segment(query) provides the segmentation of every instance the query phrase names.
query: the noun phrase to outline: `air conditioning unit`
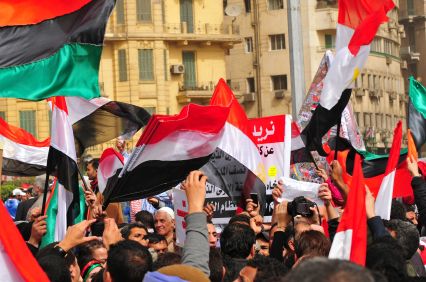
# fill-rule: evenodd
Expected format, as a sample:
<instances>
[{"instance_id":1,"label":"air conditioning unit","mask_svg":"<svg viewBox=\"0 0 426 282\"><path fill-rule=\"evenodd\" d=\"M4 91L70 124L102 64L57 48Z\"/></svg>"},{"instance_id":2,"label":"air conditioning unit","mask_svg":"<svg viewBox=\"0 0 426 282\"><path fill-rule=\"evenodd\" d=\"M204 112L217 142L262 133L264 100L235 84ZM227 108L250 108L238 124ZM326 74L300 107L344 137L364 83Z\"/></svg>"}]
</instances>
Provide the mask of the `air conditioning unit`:
<instances>
[{"instance_id":1,"label":"air conditioning unit","mask_svg":"<svg viewBox=\"0 0 426 282\"><path fill-rule=\"evenodd\" d=\"M177 64L175 65L171 65L171 66L170 70L172 74L183 74L185 71L184 65L182 64Z\"/></svg>"},{"instance_id":2,"label":"air conditioning unit","mask_svg":"<svg viewBox=\"0 0 426 282\"><path fill-rule=\"evenodd\" d=\"M278 91L274 91L275 98L280 99L284 98L285 94L284 90L276 90Z\"/></svg>"},{"instance_id":3,"label":"air conditioning unit","mask_svg":"<svg viewBox=\"0 0 426 282\"><path fill-rule=\"evenodd\" d=\"M403 60L401 63L401 69L407 69L408 68L407 61Z\"/></svg>"},{"instance_id":4,"label":"air conditioning unit","mask_svg":"<svg viewBox=\"0 0 426 282\"><path fill-rule=\"evenodd\" d=\"M255 92L250 92L252 93L248 93L244 94L244 102L254 102L256 100L256 96Z\"/></svg>"}]
</instances>

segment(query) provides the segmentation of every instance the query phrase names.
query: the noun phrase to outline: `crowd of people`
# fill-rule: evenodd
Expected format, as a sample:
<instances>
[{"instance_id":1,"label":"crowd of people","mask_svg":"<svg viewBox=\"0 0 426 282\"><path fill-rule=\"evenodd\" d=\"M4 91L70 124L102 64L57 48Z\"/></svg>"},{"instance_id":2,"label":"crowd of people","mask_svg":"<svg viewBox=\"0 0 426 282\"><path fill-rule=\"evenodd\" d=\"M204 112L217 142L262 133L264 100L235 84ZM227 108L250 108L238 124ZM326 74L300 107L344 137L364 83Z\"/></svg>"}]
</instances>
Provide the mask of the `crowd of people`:
<instances>
[{"instance_id":1,"label":"crowd of people","mask_svg":"<svg viewBox=\"0 0 426 282\"><path fill-rule=\"evenodd\" d=\"M425 244L421 240L426 222L426 181L419 171L416 161L407 160L408 168L413 177L411 184L414 194L414 205L398 200L392 201L391 220L383 220L375 214L375 201L367 186L365 199L368 230L368 241L365 267L345 260L328 259L328 255L347 199L349 188L343 181L341 167L337 161L332 161L330 173L323 170L316 171L324 180L319 189L318 196L323 202L323 206L309 208L309 212L305 214L294 209L296 199L290 203L281 199L285 186L279 182L272 192L274 203L272 222L266 223L260 213L260 205L248 198L242 212L232 217L224 228L220 230L213 223L214 206L205 203L207 178L202 171L192 171L180 185L187 195L188 213L185 218L186 228L186 238L182 248L176 245L175 217L169 193L121 205L117 203L110 204L106 210L102 210L102 196L99 192L96 179L98 163L95 159L87 163L87 172L91 188L85 191L88 208L87 220L69 227L64 240L39 248L41 240L47 229L46 215L40 215L44 181L43 176L37 177L34 184L35 197L21 202L16 207L13 217L30 250L51 281L126 281L317 281L422 281L426 276L425 266L426 262ZM12 200L22 196L16 191Z\"/></svg>"}]
</instances>

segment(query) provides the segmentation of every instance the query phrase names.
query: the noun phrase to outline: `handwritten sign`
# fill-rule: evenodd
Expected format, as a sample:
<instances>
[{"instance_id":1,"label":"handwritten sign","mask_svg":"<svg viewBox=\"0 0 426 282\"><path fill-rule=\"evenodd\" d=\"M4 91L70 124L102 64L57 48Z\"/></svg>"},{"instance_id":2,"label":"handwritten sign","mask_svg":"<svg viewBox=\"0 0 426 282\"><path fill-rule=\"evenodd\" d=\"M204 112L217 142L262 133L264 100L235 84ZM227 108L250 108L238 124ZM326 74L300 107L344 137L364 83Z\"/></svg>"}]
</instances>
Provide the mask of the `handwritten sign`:
<instances>
[{"instance_id":1,"label":"handwritten sign","mask_svg":"<svg viewBox=\"0 0 426 282\"><path fill-rule=\"evenodd\" d=\"M318 190L321 184L316 183L300 181L289 178L283 177L281 179L284 184L284 191L281 198L287 201L291 201L295 198L299 196L303 196L314 202L319 206L323 205L323 201L318 198Z\"/></svg>"},{"instance_id":2,"label":"handwritten sign","mask_svg":"<svg viewBox=\"0 0 426 282\"><path fill-rule=\"evenodd\" d=\"M187 198L184 190L177 189L176 188L172 190L172 195L174 207L175 216L176 238L176 244L181 247L183 247L185 241L186 235L186 227L185 216L187 215L188 211L188 207Z\"/></svg>"},{"instance_id":3,"label":"handwritten sign","mask_svg":"<svg viewBox=\"0 0 426 282\"><path fill-rule=\"evenodd\" d=\"M221 188L217 187L210 183L206 183L206 198L205 202L215 205L215 211L212 220L214 224L227 224L230 218L235 214L237 207L236 203L241 199L237 198L234 202Z\"/></svg>"}]
</instances>

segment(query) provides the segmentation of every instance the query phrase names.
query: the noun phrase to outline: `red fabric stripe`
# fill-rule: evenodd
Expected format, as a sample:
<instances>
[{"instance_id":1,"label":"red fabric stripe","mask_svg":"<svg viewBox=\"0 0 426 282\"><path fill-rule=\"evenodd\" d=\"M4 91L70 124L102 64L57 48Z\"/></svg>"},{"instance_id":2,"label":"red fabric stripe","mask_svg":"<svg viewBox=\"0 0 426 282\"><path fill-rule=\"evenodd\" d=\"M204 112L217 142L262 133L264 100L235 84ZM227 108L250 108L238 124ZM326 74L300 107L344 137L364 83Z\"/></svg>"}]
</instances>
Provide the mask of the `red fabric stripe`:
<instances>
[{"instance_id":1,"label":"red fabric stripe","mask_svg":"<svg viewBox=\"0 0 426 282\"><path fill-rule=\"evenodd\" d=\"M223 128L229 113L229 108L220 106L202 106L194 104L189 104L183 108L180 114L172 116L162 115L156 115L152 116L146 128L138 142L137 146L144 144L154 144L160 141L175 131L190 131L209 134L218 134Z\"/></svg>"},{"instance_id":2,"label":"red fabric stripe","mask_svg":"<svg viewBox=\"0 0 426 282\"><path fill-rule=\"evenodd\" d=\"M249 128L248 123L248 119L244 110L241 106L231 90L222 77L218 83L211 98L210 105L218 105L227 107L231 107L227 121L228 122L238 128L247 135L250 136Z\"/></svg>"},{"instance_id":3,"label":"red fabric stripe","mask_svg":"<svg viewBox=\"0 0 426 282\"><path fill-rule=\"evenodd\" d=\"M9 124L1 118L0 119L0 134L11 141L19 144L37 147L46 147L50 146L50 138L48 138L42 141L37 140L33 135L23 129Z\"/></svg>"},{"instance_id":4,"label":"red fabric stripe","mask_svg":"<svg viewBox=\"0 0 426 282\"><path fill-rule=\"evenodd\" d=\"M18 0L2 0L0 3L0 27L4 26L27 25L36 24L40 22L74 12L90 2L92 0Z\"/></svg>"},{"instance_id":5,"label":"red fabric stripe","mask_svg":"<svg viewBox=\"0 0 426 282\"><path fill-rule=\"evenodd\" d=\"M394 136L391 149L389 155L388 161L385 173L385 175L387 175L396 169L399 160L402 141L402 125L401 121L399 121L394 131Z\"/></svg>"},{"instance_id":6,"label":"red fabric stripe","mask_svg":"<svg viewBox=\"0 0 426 282\"><path fill-rule=\"evenodd\" d=\"M68 111L65 97L61 96L56 96L58 97L53 97L50 99L52 103L52 109L54 110L55 106L56 107L64 112L68 115Z\"/></svg>"},{"instance_id":7,"label":"red fabric stripe","mask_svg":"<svg viewBox=\"0 0 426 282\"><path fill-rule=\"evenodd\" d=\"M0 239L5 251L14 265L18 273L20 274L24 281L50 281L35 259L32 255L18 230L14 224L5 207L2 201L0 199L0 220L2 223L0 230Z\"/></svg>"},{"instance_id":8,"label":"red fabric stripe","mask_svg":"<svg viewBox=\"0 0 426 282\"><path fill-rule=\"evenodd\" d=\"M112 155L115 155L123 164L124 162L124 157L118 152L112 148L108 148L106 149L105 149L100 158L99 163L101 163L108 157Z\"/></svg>"}]
</instances>

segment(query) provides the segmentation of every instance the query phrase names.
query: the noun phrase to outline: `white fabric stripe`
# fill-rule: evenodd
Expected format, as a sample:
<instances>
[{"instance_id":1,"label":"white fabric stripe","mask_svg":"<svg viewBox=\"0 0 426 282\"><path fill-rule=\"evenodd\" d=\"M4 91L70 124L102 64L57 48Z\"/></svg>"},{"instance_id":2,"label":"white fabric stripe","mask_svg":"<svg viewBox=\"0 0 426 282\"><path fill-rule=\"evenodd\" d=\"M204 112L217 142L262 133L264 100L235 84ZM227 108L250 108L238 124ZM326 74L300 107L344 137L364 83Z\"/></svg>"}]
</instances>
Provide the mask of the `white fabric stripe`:
<instances>
[{"instance_id":1,"label":"white fabric stripe","mask_svg":"<svg viewBox=\"0 0 426 282\"><path fill-rule=\"evenodd\" d=\"M285 125L284 146L284 159L283 172L283 176L289 178L290 172L290 166L291 152L292 144L291 131L292 117L289 115L285 115Z\"/></svg>"},{"instance_id":2,"label":"white fabric stripe","mask_svg":"<svg viewBox=\"0 0 426 282\"><path fill-rule=\"evenodd\" d=\"M0 243L0 281L25 281L17 270L15 266L11 260L10 260L9 256L4 249L4 248L1 242Z\"/></svg>"},{"instance_id":3,"label":"white fabric stripe","mask_svg":"<svg viewBox=\"0 0 426 282\"><path fill-rule=\"evenodd\" d=\"M226 121L225 128L225 132L221 141L218 147L231 156L237 160L251 171L256 173L257 169L262 163L261 157L259 153L257 147L250 138L246 135L239 129Z\"/></svg>"},{"instance_id":4,"label":"white fabric stripe","mask_svg":"<svg viewBox=\"0 0 426 282\"><path fill-rule=\"evenodd\" d=\"M4 143L3 153L3 157L6 158L20 161L24 163L45 166L47 165L47 159L49 147L38 147L20 144L12 141L4 136L0 135L0 142Z\"/></svg>"},{"instance_id":5,"label":"white fabric stripe","mask_svg":"<svg viewBox=\"0 0 426 282\"><path fill-rule=\"evenodd\" d=\"M73 199L73 194L69 191L64 188L60 183L57 184L59 185L55 188L58 189L57 198L58 196L57 203L58 203L56 219L55 225L55 229L54 240L56 241L60 241L64 239L66 233L67 227L67 212L70 205Z\"/></svg>"},{"instance_id":6,"label":"white fabric stripe","mask_svg":"<svg viewBox=\"0 0 426 282\"><path fill-rule=\"evenodd\" d=\"M386 220L390 220L391 209L393 192L395 176L396 174L396 169L394 169L394 170L383 178L375 203L375 211L376 215L381 217L381 218Z\"/></svg>"},{"instance_id":7,"label":"white fabric stripe","mask_svg":"<svg viewBox=\"0 0 426 282\"><path fill-rule=\"evenodd\" d=\"M352 237L353 231L352 229L348 229L344 231L337 232L333 240L331 248L329 254L329 258L332 259L337 259L348 260L350 259L352 242Z\"/></svg>"},{"instance_id":8,"label":"white fabric stripe","mask_svg":"<svg viewBox=\"0 0 426 282\"><path fill-rule=\"evenodd\" d=\"M214 152L218 145L224 134L224 129L218 134L212 134L190 131L178 131L174 132L159 142L154 144L149 144L144 146L142 153L139 153L143 146L136 147L129 160L126 164L127 168L122 170L131 171L140 164L144 162L153 160L166 161L173 161L186 160L208 156Z\"/></svg>"},{"instance_id":9,"label":"white fabric stripe","mask_svg":"<svg viewBox=\"0 0 426 282\"><path fill-rule=\"evenodd\" d=\"M341 49L348 46L351 39L355 31L355 30L351 28L344 25L338 23L336 27L336 53Z\"/></svg>"},{"instance_id":10,"label":"white fabric stripe","mask_svg":"<svg viewBox=\"0 0 426 282\"><path fill-rule=\"evenodd\" d=\"M102 194L105 189L107 184L108 179L115 174L118 169L123 168L123 164L118 158L115 154L112 154L107 157L99 164L97 177L98 181L98 184L99 190Z\"/></svg>"},{"instance_id":11,"label":"white fabric stripe","mask_svg":"<svg viewBox=\"0 0 426 282\"><path fill-rule=\"evenodd\" d=\"M102 97L96 98L89 100L79 97L65 97L66 101L68 110L70 123L73 124L85 117L89 115L105 104L110 102L112 100Z\"/></svg>"},{"instance_id":12,"label":"white fabric stripe","mask_svg":"<svg viewBox=\"0 0 426 282\"><path fill-rule=\"evenodd\" d=\"M370 50L370 45L366 46L362 46L357 56L353 56L347 47L342 48L336 55L333 63L324 79L324 84L320 100L320 104L325 108L329 110L338 102L344 89L353 87L354 74L356 69L360 72L368 57Z\"/></svg>"},{"instance_id":13,"label":"white fabric stripe","mask_svg":"<svg viewBox=\"0 0 426 282\"><path fill-rule=\"evenodd\" d=\"M77 162L75 147L73 132L72 126L69 120L68 115L57 107L54 107L54 110L52 114L52 119L51 142L51 146L55 148L61 152L65 154L76 162Z\"/></svg>"}]
</instances>

